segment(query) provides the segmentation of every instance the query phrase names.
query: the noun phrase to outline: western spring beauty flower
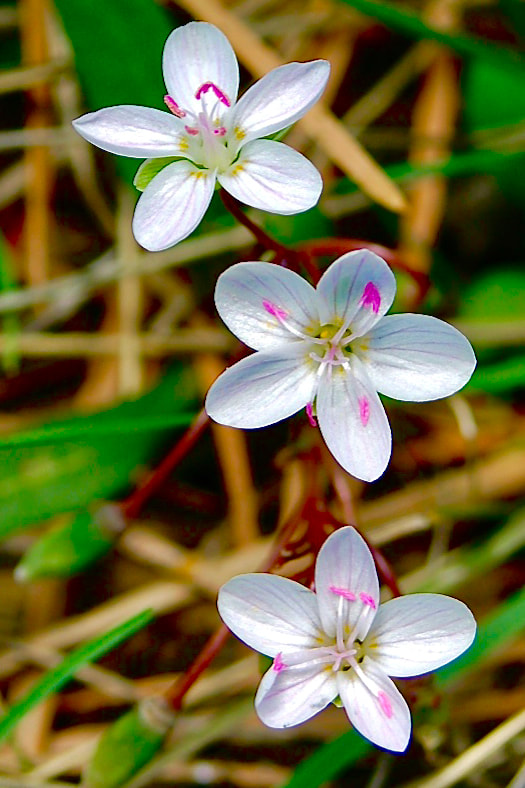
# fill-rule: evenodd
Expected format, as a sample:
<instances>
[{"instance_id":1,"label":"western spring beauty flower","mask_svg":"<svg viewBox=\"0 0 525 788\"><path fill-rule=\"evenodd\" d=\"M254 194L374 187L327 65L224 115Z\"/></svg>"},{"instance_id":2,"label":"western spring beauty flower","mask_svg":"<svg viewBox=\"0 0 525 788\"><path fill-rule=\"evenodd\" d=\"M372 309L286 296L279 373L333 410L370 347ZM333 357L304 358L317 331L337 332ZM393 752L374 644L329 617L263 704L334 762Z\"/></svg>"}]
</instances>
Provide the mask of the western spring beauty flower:
<instances>
[{"instance_id":1,"label":"western spring beauty flower","mask_svg":"<svg viewBox=\"0 0 525 788\"><path fill-rule=\"evenodd\" d=\"M265 262L247 262L233 265L218 278L215 294L216 309L230 330L257 352L229 368L215 382L207 394L206 411L217 422L239 428L258 428L277 422L305 407L311 423L317 423L330 452L346 471L361 479L372 482L386 469L391 451L391 434L387 416L377 393L407 401L428 401L452 395L468 381L477 363L470 343L459 331L435 317L413 314L384 316L393 302L396 286L393 273L381 258L365 249L340 256L324 273L315 289L295 272Z\"/></svg>"},{"instance_id":2,"label":"western spring beauty flower","mask_svg":"<svg viewBox=\"0 0 525 788\"><path fill-rule=\"evenodd\" d=\"M457 657L471 645L477 627L470 611L461 601L442 595L427 593L399 597L379 605L379 585L373 558L363 538L351 527L343 527L332 534L320 549L315 570L315 593L292 580L272 574L250 574L234 577L220 589L218 601L219 614L233 633L253 649L273 658L273 664L263 677L255 698L256 711L263 723L274 728L284 728L304 722L339 697L353 726L365 737L380 747L397 752L403 752L408 745L411 729L410 711L403 697L389 676L401 678L421 675L444 665Z\"/></svg>"},{"instance_id":3,"label":"western spring beauty flower","mask_svg":"<svg viewBox=\"0 0 525 788\"><path fill-rule=\"evenodd\" d=\"M165 102L170 112L133 105L108 107L85 115L73 122L75 130L90 142L107 151L125 156L148 159L137 172L136 183L140 184L141 173L158 171L145 188L137 204L133 221L133 231L138 242L148 250L157 251L170 247L189 235L200 222L212 198L216 182L244 204L279 214L294 214L311 208L318 201L322 187L321 177L315 167L300 153L279 142L263 138L287 127L302 117L321 96L328 78L330 66L325 60L287 64L273 70L255 84L236 102L240 76L237 60L229 41L219 29L205 22L192 22L174 30L167 39L163 54L163 71L167 92Z\"/></svg>"}]
</instances>

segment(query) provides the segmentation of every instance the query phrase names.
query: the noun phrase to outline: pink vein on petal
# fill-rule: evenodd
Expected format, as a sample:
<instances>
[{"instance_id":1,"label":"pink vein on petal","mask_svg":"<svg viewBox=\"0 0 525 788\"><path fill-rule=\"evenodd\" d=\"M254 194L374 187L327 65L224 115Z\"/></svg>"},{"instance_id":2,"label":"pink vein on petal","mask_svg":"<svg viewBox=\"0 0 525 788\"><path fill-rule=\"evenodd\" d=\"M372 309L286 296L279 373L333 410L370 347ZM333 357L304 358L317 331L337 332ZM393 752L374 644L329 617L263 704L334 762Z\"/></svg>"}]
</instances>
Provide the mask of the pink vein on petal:
<instances>
[{"instance_id":1,"label":"pink vein on petal","mask_svg":"<svg viewBox=\"0 0 525 788\"><path fill-rule=\"evenodd\" d=\"M379 311L381 303L381 297L379 292L377 288L373 282L368 282L365 287L363 293L361 300L361 305L366 307L369 306L371 307L373 312L377 314Z\"/></svg>"},{"instance_id":2,"label":"pink vein on petal","mask_svg":"<svg viewBox=\"0 0 525 788\"><path fill-rule=\"evenodd\" d=\"M383 691L379 691L377 696L381 709L387 718L391 718L393 714L393 710L389 699Z\"/></svg>"}]
</instances>

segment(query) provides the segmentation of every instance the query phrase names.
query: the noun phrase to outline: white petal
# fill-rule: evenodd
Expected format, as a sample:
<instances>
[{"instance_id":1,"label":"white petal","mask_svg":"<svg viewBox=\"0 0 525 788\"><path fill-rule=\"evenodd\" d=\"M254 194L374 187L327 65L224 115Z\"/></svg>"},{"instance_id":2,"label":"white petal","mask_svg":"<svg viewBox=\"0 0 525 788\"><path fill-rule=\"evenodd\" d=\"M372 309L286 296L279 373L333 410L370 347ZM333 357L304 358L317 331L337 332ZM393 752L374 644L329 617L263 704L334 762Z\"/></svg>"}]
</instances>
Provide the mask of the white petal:
<instances>
[{"instance_id":1,"label":"white petal","mask_svg":"<svg viewBox=\"0 0 525 788\"><path fill-rule=\"evenodd\" d=\"M384 672L390 675L401 677L420 675L445 665L465 651L472 643L476 630L476 623L471 612L462 602L444 595L434 594L412 594L390 600L380 607L367 639L367 648L370 656Z\"/></svg>"},{"instance_id":2,"label":"white petal","mask_svg":"<svg viewBox=\"0 0 525 788\"><path fill-rule=\"evenodd\" d=\"M256 712L264 724L273 728L285 728L300 724L324 709L337 695L336 674L323 668L302 666L283 670L278 673L271 669L266 673L261 682L255 700Z\"/></svg>"},{"instance_id":3,"label":"white petal","mask_svg":"<svg viewBox=\"0 0 525 788\"><path fill-rule=\"evenodd\" d=\"M202 109L202 102L196 99L196 93L203 84L211 82L222 91L233 106L237 97L239 81L239 70L236 56L226 36L217 27L205 22L191 22L174 30L167 39L163 54L163 74L168 93L182 109L197 113Z\"/></svg>"},{"instance_id":4,"label":"white petal","mask_svg":"<svg viewBox=\"0 0 525 788\"><path fill-rule=\"evenodd\" d=\"M276 352L271 354L259 352L240 361L224 372L211 387L206 398L205 407L209 416L219 423L234 427L252 429L266 426L285 419L312 402L317 382L315 372L305 361L304 352L300 347L296 356L293 348L285 353Z\"/></svg>"},{"instance_id":5,"label":"white petal","mask_svg":"<svg viewBox=\"0 0 525 788\"><path fill-rule=\"evenodd\" d=\"M318 555L315 572L315 586L323 628L328 635L336 637L337 619L342 619L345 638L360 623L354 637L362 641L372 622L379 603L379 585L377 573L372 555L365 541L353 527L343 527L330 535L323 545Z\"/></svg>"},{"instance_id":6,"label":"white petal","mask_svg":"<svg viewBox=\"0 0 525 788\"><path fill-rule=\"evenodd\" d=\"M150 251L159 251L172 246L188 236L199 224L213 196L215 177L213 173L199 169L189 161L181 160L168 165L148 184L137 204L133 220L133 231L137 242Z\"/></svg>"},{"instance_id":7,"label":"white petal","mask_svg":"<svg viewBox=\"0 0 525 788\"><path fill-rule=\"evenodd\" d=\"M317 203L322 190L322 179L316 168L304 156L283 143L269 140L256 140L243 147L237 160L226 173L218 173L218 179L221 185L238 200L253 207L273 213L287 215L306 211Z\"/></svg>"},{"instance_id":8,"label":"white petal","mask_svg":"<svg viewBox=\"0 0 525 788\"><path fill-rule=\"evenodd\" d=\"M367 372L378 391L393 398L410 401L427 401L449 396L464 386L469 381L476 364L476 359L470 343L457 329L434 317L414 314L386 316L363 340L364 349L361 355L366 365Z\"/></svg>"},{"instance_id":9,"label":"white petal","mask_svg":"<svg viewBox=\"0 0 525 788\"><path fill-rule=\"evenodd\" d=\"M387 417L379 397L367 378L358 359L354 356L350 360L351 372L339 367L326 370L319 384L316 402L316 408L319 427L328 448L336 459L345 470L357 478L367 481L375 481L384 471L391 455L391 433Z\"/></svg>"},{"instance_id":10,"label":"white petal","mask_svg":"<svg viewBox=\"0 0 525 788\"><path fill-rule=\"evenodd\" d=\"M76 131L87 140L105 151L134 158L151 158L183 155L181 141L184 135L184 128L181 120L168 113L156 109L132 105L121 105L102 109L84 115L72 122Z\"/></svg>"},{"instance_id":11,"label":"white petal","mask_svg":"<svg viewBox=\"0 0 525 788\"><path fill-rule=\"evenodd\" d=\"M315 594L310 590L290 579L275 575L261 573L236 576L220 588L217 605L221 617L234 634L252 648L273 658L281 653L310 648L315 645L320 633L320 624Z\"/></svg>"},{"instance_id":12,"label":"white petal","mask_svg":"<svg viewBox=\"0 0 525 788\"><path fill-rule=\"evenodd\" d=\"M271 349L297 340L297 335L291 331L314 333L319 327L319 319L314 288L299 275L278 265L262 262L243 262L229 267L218 279L215 292L215 302L219 314L230 330L246 344L256 350ZM293 330L285 328L283 322Z\"/></svg>"},{"instance_id":13,"label":"white petal","mask_svg":"<svg viewBox=\"0 0 525 788\"><path fill-rule=\"evenodd\" d=\"M244 141L267 136L292 124L304 115L318 100L324 91L330 72L330 64L323 59L306 63L291 63L278 67L267 74L246 91L237 104L230 122L241 134L245 134Z\"/></svg>"},{"instance_id":14,"label":"white petal","mask_svg":"<svg viewBox=\"0 0 525 788\"><path fill-rule=\"evenodd\" d=\"M408 745L411 731L411 722L410 711L406 702L394 683L366 657L360 665L367 680L367 686L352 670L338 673L338 688L341 699L351 722L358 732L378 746L396 752L404 752Z\"/></svg>"},{"instance_id":15,"label":"white petal","mask_svg":"<svg viewBox=\"0 0 525 788\"><path fill-rule=\"evenodd\" d=\"M320 308L324 323L334 323L337 319L349 327L355 336L360 336L370 329L390 308L396 292L396 284L394 275L384 260L366 249L362 249L345 254L333 263L324 273L317 286L317 290L320 295Z\"/></svg>"}]
</instances>

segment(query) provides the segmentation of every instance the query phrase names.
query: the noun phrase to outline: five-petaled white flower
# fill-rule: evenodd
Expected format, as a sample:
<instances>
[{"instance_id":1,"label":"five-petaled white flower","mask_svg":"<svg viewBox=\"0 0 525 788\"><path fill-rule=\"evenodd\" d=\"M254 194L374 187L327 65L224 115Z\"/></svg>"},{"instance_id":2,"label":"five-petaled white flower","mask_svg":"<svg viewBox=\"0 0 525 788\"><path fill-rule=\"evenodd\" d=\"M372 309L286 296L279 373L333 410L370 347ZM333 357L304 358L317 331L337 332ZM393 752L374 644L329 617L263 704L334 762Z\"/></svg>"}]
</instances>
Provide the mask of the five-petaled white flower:
<instances>
[{"instance_id":1,"label":"five-petaled white flower","mask_svg":"<svg viewBox=\"0 0 525 788\"><path fill-rule=\"evenodd\" d=\"M256 711L263 723L274 728L284 728L304 722L339 697L353 726L374 744L399 753L407 748L411 730L410 711L404 699L389 676L402 677L418 676L440 667L454 659L470 646L475 635L476 623L469 609L461 601L438 594L414 594L393 599L379 606L379 585L373 558L363 538L351 527L343 527L329 537L319 552L315 570L315 593L292 580L272 574L250 574L234 577L220 589L218 601L219 613L232 632L251 647L273 658L273 665L262 678L255 700Z\"/></svg>"},{"instance_id":2,"label":"five-petaled white flower","mask_svg":"<svg viewBox=\"0 0 525 788\"><path fill-rule=\"evenodd\" d=\"M304 407L312 424L315 415L329 450L345 470L366 482L378 478L387 466L391 451L391 433L387 417L377 393L407 401L429 401L453 394L468 381L477 363L470 343L459 331L437 318L416 314L384 316L393 301L396 287L394 274L383 260L366 249L343 255L326 270L315 289L296 273L273 264L261 262L246 262L231 266L219 277L214 295L218 312L231 331L257 352L227 369L213 384L206 398L206 412L217 422L239 428L258 428L280 421Z\"/></svg>"},{"instance_id":3,"label":"five-petaled white flower","mask_svg":"<svg viewBox=\"0 0 525 788\"><path fill-rule=\"evenodd\" d=\"M137 205L133 221L133 231L138 242L148 250L157 251L170 247L189 235L200 222L212 198L216 181L237 199L251 206L279 214L293 214L307 210L317 203L322 189L321 177L315 167L301 154L280 142L261 138L282 130L302 117L321 96L329 75L329 62L322 60L305 63L291 63L274 69L253 86L236 102L239 83L239 68L233 49L224 34L210 23L191 22L172 31L166 42L163 55L163 72L168 94L164 99L170 113L151 108L129 105L110 107L85 115L73 122L76 131L90 142L109 152L136 158L177 158L160 170L147 185Z\"/></svg>"}]
</instances>

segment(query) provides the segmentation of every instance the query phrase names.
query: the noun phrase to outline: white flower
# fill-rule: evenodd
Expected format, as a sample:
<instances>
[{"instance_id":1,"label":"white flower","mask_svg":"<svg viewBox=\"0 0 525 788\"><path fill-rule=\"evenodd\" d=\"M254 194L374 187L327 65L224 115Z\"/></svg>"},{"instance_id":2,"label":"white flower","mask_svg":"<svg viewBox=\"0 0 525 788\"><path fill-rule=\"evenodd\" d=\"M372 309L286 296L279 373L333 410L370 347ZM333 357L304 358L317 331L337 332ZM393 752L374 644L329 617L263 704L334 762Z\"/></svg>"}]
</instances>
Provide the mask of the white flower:
<instances>
[{"instance_id":1,"label":"white flower","mask_svg":"<svg viewBox=\"0 0 525 788\"><path fill-rule=\"evenodd\" d=\"M391 451L391 434L387 417L377 393L408 401L425 401L445 397L459 390L469 379L477 362L468 340L453 327L434 317L412 314L384 316L395 298L395 277L383 259L364 249L341 256L326 271L315 289L296 273L267 262L247 262L231 266L218 279L215 296L218 312L231 331L256 352L225 371L213 384L206 399L206 412L217 422L238 428L258 428L280 421L305 407L312 424L316 414L321 432L330 451L345 470L366 482L378 478L387 466Z\"/></svg>"},{"instance_id":2,"label":"white flower","mask_svg":"<svg viewBox=\"0 0 525 788\"><path fill-rule=\"evenodd\" d=\"M302 155L280 142L261 139L287 127L302 117L321 96L328 78L330 67L328 61L320 60L307 63L292 63L276 68L254 85L236 102L239 83L239 68L233 49L224 34L210 23L192 22L174 30L166 41L163 56L163 72L168 93L164 101L172 114L155 109L132 105L110 107L85 115L73 122L76 131L90 142L109 152L136 158L178 158L162 168L146 187L137 205L132 229L138 242L153 252L170 247L189 235L200 222L212 198L216 181L237 199L251 206L280 214L293 214L307 210L317 203L322 189L321 177L315 167Z\"/></svg>"},{"instance_id":3,"label":"white flower","mask_svg":"<svg viewBox=\"0 0 525 788\"><path fill-rule=\"evenodd\" d=\"M343 527L329 537L319 552L315 572L315 593L296 582L280 576L268 574L250 574L234 577L220 589L218 601L219 613L232 632L251 647L273 658L273 665L262 678L255 700L256 711L263 723L274 728L284 728L304 722L339 697L353 726L364 736L380 747L398 752L404 751L408 745L411 729L410 711L404 699L389 676L402 677L418 676L440 667L454 659L470 646L475 635L476 623L469 609L458 600L438 594L415 594L393 599L379 606L379 586L373 558L363 538L351 527Z\"/></svg>"}]
</instances>

